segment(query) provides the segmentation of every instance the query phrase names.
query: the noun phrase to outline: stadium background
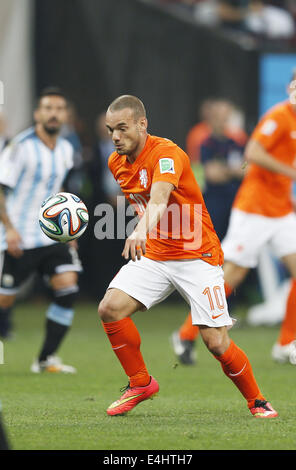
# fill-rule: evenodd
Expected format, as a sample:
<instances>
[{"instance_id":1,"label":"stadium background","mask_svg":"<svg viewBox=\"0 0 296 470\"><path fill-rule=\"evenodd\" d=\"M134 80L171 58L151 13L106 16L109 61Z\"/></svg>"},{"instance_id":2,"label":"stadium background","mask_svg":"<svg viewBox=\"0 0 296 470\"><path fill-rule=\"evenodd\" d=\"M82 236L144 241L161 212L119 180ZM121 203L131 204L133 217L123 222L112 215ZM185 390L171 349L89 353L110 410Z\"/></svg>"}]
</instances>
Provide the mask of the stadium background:
<instances>
[{"instance_id":1,"label":"stadium background","mask_svg":"<svg viewBox=\"0 0 296 470\"><path fill-rule=\"evenodd\" d=\"M147 104L150 132L171 138L184 148L188 131L197 122L199 105L208 97L223 97L232 101L242 112L246 131L250 132L261 114L276 102L286 98L285 87L296 64L295 37L283 41L198 23L191 7L198 3L211 3L216 0L178 0L0 0L0 144L1 146L2 112L6 122L5 137L11 137L32 124L32 114L36 96L43 87L52 84L62 87L69 96L75 111L73 142L81 145L82 167L78 167L77 180L72 181L89 207L91 218L90 228L80 241L80 253L85 269L81 282L82 291L72 331L62 347L62 358L80 370L76 375L32 375L29 366L39 344L43 326L46 299L40 282L33 291L31 282L21 294L27 298L16 306L15 317L16 336L5 343L4 363L1 367L1 412L12 448L27 450L103 450L146 449L257 450L295 450L295 418L292 388L295 382L294 367L274 363L270 357L270 349L278 334L278 325L251 327L240 321L230 334L248 354L260 383L280 413L280 420L251 423L247 408L243 408L241 397L217 371L217 366L201 341L197 341L197 368L178 367L168 336L180 326L187 313L186 305L181 307L174 297L145 314L134 316L143 340L143 351L153 374L161 380L161 393L156 402L143 404L128 419L110 420L104 411L125 378L116 357L109 353L109 344L96 313L96 305L110 280L120 267L123 240L96 240L93 235L95 205L104 200L102 168L97 163L95 149L96 142L95 121L111 100L122 93L135 93ZM262 270L267 285L260 284L256 275L248 279L239 300L248 303L247 308L271 292L280 298L279 284L284 273L268 256ZM272 307L279 306L272 296L268 308L269 321ZM269 3L293 5L295 0L274 1ZM98 463L98 451L92 454ZM242 316L247 312L243 305Z\"/></svg>"},{"instance_id":2,"label":"stadium background","mask_svg":"<svg viewBox=\"0 0 296 470\"><path fill-rule=\"evenodd\" d=\"M43 87L54 84L64 88L76 110L76 128L83 150L84 165L79 190L89 208L91 217L90 229L80 242L80 253L85 269L81 282L82 291L85 296L97 299L101 297L109 281L122 265L120 256L123 240L96 240L93 235L95 205L105 199L100 190L101 182L90 181L89 175L93 168L92 153L95 143L95 119L117 95L129 92L140 97L147 106L150 132L171 138L184 149L187 133L197 120L197 109L205 97L226 97L241 109L244 115L246 132L250 132L261 114L272 104L285 97L285 87L296 61L295 40L285 41L273 41L255 38L239 31L233 32L198 24L192 16L180 10L167 7L167 3L179 3L130 0L69 0L65 1L51 0L36 1L32 0L2 0L0 20L1 27L0 78L4 85L4 100L3 111L7 121L7 134L11 136L30 125L35 98Z\"/></svg>"}]
</instances>

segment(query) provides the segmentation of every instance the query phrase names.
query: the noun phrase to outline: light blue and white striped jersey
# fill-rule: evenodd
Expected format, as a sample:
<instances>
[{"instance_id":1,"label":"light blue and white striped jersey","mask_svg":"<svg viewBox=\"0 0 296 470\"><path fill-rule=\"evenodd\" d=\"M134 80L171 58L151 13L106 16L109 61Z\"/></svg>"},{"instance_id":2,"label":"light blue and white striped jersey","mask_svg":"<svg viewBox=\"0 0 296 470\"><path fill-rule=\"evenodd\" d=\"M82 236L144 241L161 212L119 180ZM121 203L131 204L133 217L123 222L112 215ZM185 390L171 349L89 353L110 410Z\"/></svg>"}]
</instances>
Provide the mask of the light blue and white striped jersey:
<instances>
[{"instance_id":1,"label":"light blue and white striped jersey","mask_svg":"<svg viewBox=\"0 0 296 470\"><path fill-rule=\"evenodd\" d=\"M6 197L8 215L15 229L20 233L23 242L22 249L28 249L51 245L57 242L50 239L41 231L38 220L41 204L46 198L60 191L63 183L69 171L73 166L73 147L66 139L59 137L53 151L43 143L36 134L34 128L30 128L15 137L12 141L2 152L0 156L0 183L10 188ZM4 229L2 223L0 229L1 250L6 249Z\"/></svg>"}]
</instances>

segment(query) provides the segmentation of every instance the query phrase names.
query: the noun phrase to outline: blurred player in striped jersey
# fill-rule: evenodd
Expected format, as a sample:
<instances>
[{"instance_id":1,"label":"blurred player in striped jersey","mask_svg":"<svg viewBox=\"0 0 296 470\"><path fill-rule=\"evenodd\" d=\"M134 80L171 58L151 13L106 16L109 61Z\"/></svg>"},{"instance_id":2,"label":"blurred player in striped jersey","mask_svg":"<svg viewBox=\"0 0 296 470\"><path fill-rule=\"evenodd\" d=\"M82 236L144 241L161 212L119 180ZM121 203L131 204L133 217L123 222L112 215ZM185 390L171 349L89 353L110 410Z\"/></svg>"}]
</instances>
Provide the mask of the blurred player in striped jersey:
<instances>
[{"instance_id":1,"label":"blurred player in striped jersey","mask_svg":"<svg viewBox=\"0 0 296 470\"><path fill-rule=\"evenodd\" d=\"M116 149L109 159L109 167L114 177L119 183L123 192L138 214L140 221L125 243L123 255L126 260L131 259L112 280L99 306L99 313L113 350L127 375L129 383L121 397L108 407L107 414L113 416L125 414L141 402L155 395L159 389L158 381L149 374L140 349L141 339L138 330L130 316L137 311L145 310L161 302L177 289L191 307L193 323L199 325L202 338L208 349L220 363L225 374L241 392L252 415L257 418L274 418L278 414L265 399L256 382L248 357L229 337L228 328L232 326L224 291L223 265L223 253L187 156L179 147L170 140L148 134L147 129L148 124L144 105L136 96L123 95L112 102L107 111L106 123Z\"/></svg>"},{"instance_id":2,"label":"blurred player in striped jersey","mask_svg":"<svg viewBox=\"0 0 296 470\"><path fill-rule=\"evenodd\" d=\"M41 205L46 198L60 191L73 165L73 149L69 142L59 136L60 131L67 118L67 101L63 92L56 88L48 88L41 93L34 113L35 125L14 138L1 154L0 161L0 219L2 223L0 230L1 249L0 264L0 337L7 338L11 331L11 311L21 284L33 273L37 273L45 279L51 289L52 299L46 314L45 336L38 356L31 366L32 372L38 373L42 371L59 372L76 372L73 367L64 365L55 354L71 325L74 313L73 304L78 291L78 272L82 270L74 247L58 243L45 236L39 227L38 218Z\"/></svg>"}]
</instances>

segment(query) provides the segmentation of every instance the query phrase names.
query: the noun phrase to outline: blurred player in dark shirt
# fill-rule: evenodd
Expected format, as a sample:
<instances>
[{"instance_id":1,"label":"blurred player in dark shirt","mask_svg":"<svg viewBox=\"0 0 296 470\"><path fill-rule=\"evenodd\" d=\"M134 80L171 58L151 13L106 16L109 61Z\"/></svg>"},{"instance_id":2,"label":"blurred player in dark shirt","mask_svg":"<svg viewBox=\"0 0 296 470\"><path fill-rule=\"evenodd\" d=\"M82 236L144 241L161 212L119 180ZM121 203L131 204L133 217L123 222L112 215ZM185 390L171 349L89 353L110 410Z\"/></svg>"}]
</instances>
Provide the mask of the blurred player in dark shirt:
<instances>
[{"instance_id":1,"label":"blurred player in dark shirt","mask_svg":"<svg viewBox=\"0 0 296 470\"><path fill-rule=\"evenodd\" d=\"M244 148L230 137L227 133L228 122L232 112L232 106L227 101L221 100L214 104L214 110L210 116L210 123L212 131L210 135L203 143L201 147L201 160L204 170L205 184L204 199L209 212L217 234L220 240L224 238L228 225L231 207L236 193L239 187L243 174L242 166Z\"/></svg>"}]
</instances>

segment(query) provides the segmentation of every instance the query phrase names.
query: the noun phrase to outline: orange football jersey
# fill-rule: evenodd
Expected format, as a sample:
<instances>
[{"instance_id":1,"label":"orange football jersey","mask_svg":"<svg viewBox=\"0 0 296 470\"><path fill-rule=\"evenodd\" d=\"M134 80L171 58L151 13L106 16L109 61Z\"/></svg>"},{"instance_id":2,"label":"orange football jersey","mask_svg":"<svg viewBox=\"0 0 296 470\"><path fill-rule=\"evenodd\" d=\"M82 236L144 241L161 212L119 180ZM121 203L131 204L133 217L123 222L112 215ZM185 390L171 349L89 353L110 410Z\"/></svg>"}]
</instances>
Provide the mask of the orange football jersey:
<instances>
[{"instance_id":1,"label":"orange football jersey","mask_svg":"<svg viewBox=\"0 0 296 470\"><path fill-rule=\"evenodd\" d=\"M255 164L250 164L246 176L245 176L234 201L233 207L249 213L254 213L270 217L281 217L286 215L293 210L292 199L292 180L286 176L269 170ZM291 166L296 167L296 114L290 102L286 101L275 106L264 115L254 130L251 138L260 143L268 153L281 162Z\"/></svg>"},{"instance_id":2,"label":"orange football jersey","mask_svg":"<svg viewBox=\"0 0 296 470\"><path fill-rule=\"evenodd\" d=\"M156 260L170 260L200 258L213 265L223 265L223 252L204 202L202 194L193 174L188 157L185 152L170 140L154 136L148 135L144 148L133 164L129 163L126 155L119 155L116 151L110 155L108 164L113 176L120 185L122 191L139 216L142 216L150 199L151 184L160 181L172 183L174 187L169 200L167 209L156 227L148 234L146 248L146 257Z\"/></svg>"}]
</instances>

